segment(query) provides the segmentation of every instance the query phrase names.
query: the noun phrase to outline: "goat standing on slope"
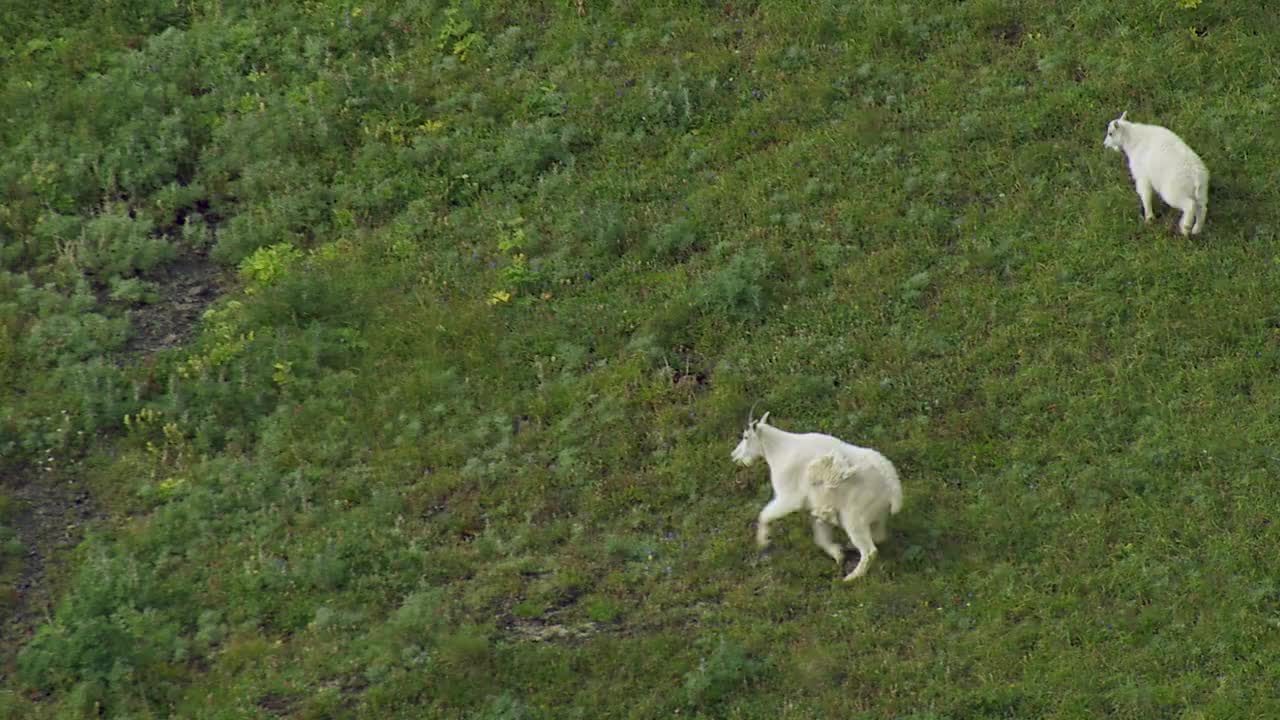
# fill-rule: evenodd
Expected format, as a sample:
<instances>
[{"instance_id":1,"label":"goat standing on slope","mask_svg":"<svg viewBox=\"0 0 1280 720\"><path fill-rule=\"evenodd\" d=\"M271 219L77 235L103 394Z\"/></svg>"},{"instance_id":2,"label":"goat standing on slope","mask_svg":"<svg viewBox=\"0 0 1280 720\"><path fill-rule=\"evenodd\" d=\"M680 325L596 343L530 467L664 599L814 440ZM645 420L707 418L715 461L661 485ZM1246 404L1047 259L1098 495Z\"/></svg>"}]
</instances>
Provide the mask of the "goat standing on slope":
<instances>
[{"instance_id":1,"label":"goat standing on slope","mask_svg":"<svg viewBox=\"0 0 1280 720\"><path fill-rule=\"evenodd\" d=\"M1200 233L1207 213L1209 173L1201 158L1177 135L1163 127L1126 121L1127 110L1117 119L1110 122L1104 140L1104 147L1126 154L1133 179L1142 204L1145 223L1153 219L1151 193L1153 188L1165 203L1183 211L1179 227L1183 235Z\"/></svg>"},{"instance_id":2,"label":"goat standing on slope","mask_svg":"<svg viewBox=\"0 0 1280 720\"><path fill-rule=\"evenodd\" d=\"M774 498L760 511L756 542L762 548L768 545L769 522L801 509L807 509L812 513L815 542L839 564L843 563L843 548L832 539L832 528L837 525L843 528L861 555L858 565L843 580L848 581L864 575L877 551L876 544L887 539L887 518L901 509L902 494L897 472L889 460L875 450L851 445L829 435L815 433L795 434L767 425L768 411L759 420L749 421L741 441L731 454L732 460L746 467L762 456L769 466Z\"/></svg>"}]
</instances>

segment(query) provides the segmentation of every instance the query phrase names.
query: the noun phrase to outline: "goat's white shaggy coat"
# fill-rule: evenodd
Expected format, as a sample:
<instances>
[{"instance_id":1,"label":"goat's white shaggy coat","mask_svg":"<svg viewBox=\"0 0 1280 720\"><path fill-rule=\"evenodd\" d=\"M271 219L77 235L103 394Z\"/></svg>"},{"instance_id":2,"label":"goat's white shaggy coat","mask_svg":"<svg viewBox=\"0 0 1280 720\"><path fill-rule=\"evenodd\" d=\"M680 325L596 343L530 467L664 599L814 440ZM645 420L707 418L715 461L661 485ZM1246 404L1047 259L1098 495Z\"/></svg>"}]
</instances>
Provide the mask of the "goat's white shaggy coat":
<instances>
[{"instance_id":1,"label":"goat's white shaggy coat","mask_svg":"<svg viewBox=\"0 0 1280 720\"><path fill-rule=\"evenodd\" d=\"M799 434L789 433L767 424L768 412L758 420L750 422L731 458L746 467L762 456L768 462L774 497L759 514L757 541L762 548L768 545L769 522L801 509L807 509L812 513L815 542L838 563L843 563L843 548L832 539L832 526L841 526L861 555L858 565L844 579L848 581L864 575L877 551L876 544L887 539L887 518L901 509L902 493L897 473L891 462L877 451L849 444L829 435L815 433Z\"/></svg>"},{"instance_id":2,"label":"goat's white shaggy coat","mask_svg":"<svg viewBox=\"0 0 1280 720\"><path fill-rule=\"evenodd\" d=\"M1153 188L1165 203L1183 211L1179 227L1183 235L1200 233L1207 213L1209 173L1201 158L1177 135L1164 127L1125 121L1127 112L1109 123L1103 145L1127 156L1132 177L1143 207L1144 221L1149 222L1153 217L1151 194Z\"/></svg>"}]
</instances>

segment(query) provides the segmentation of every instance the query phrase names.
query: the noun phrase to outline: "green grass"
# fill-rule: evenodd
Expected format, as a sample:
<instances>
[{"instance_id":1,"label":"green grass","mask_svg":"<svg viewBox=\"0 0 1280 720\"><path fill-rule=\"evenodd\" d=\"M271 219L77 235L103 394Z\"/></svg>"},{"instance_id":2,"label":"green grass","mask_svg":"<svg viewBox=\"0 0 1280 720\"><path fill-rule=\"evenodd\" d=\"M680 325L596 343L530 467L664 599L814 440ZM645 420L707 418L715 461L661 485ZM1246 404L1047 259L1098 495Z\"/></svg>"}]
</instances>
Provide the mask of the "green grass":
<instances>
[{"instance_id":1,"label":"green grass","mask_svg":"<svg viewBox=\"0 0 1280 720\"><path fill-rule=\"evenodd\" d=\"M77 548L58 600L0 687L0 718L192 718L1007 717L1234 718L1275 714L1280 613L1275 439L1280 431L1280 237L1280 132L1272 126L1275 15L1262 3L997 3L588 3L585 17L570 3L138 3L128 9L45 11L6 25L4 108L0 245L0 453L15 473L46 457L87 457L83 479L110 517ZM869 576L846 585L797 516L780 523L769 555L755 551L752 522L770 494L763 470L736 468L727 457L754 402L786 429L823 431L881 450L899 466L907 503ZM1175 236L1176 210L1144 228L1122 158L1101 148L1106 122L1120 113L1173 128L1203 155L1214 176L1205 236ZM184 344L148 352L140 308L171 308L175 275L210 261L223 269L225 289Z\"/></svg>"}]
</instances>

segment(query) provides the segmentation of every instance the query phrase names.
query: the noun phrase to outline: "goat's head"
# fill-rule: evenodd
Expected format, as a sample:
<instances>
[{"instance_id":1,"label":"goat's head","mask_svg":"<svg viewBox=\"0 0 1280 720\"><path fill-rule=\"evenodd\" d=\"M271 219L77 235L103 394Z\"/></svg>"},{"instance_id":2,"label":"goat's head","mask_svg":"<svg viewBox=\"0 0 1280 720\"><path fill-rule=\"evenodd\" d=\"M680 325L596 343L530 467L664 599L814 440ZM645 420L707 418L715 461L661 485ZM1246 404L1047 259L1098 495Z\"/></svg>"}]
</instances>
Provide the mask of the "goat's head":
<instances>
[{"instance_id":1,"label":"goat's head","mask_svg":"<svg viewBox=\"0 0 1280 720\"><path fill-rule=\"evenodd\" d=\"M753 420L749 419L747 428L743 432L740 442L732 452L730 457L737 463L744 466L749 466L756 460L764 456L764 448L759 436L758 427L765 423L770 413L766 412L759 419Z\"/></svg>"},{"instance_id":2,"label":"goat's head","mask_svg":"<svg viewBox=\"0 0 1280 720\"><path fill-rule=\"evenodd\" d=\"M1104 141L1104 147L1118 152L1122 150L1122 145L1123 125L1127 124L1125 120L1128 111L1124 111L1118 119L1114 120L1109 123Z\"/></svg>"}]
</instances>

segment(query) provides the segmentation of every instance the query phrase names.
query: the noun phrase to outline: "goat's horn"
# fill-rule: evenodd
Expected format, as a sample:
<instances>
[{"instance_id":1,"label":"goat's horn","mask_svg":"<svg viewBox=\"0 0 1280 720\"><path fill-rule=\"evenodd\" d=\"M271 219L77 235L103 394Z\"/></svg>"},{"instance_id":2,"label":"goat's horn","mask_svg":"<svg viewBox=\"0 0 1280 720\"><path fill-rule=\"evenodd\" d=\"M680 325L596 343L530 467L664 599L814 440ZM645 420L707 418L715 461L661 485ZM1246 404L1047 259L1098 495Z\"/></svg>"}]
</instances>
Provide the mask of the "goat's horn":
<instances>
[{"instance_id":1,"label":"goat's horn","mask_svg":"<svg viewBox=\"0 0 1280 720\"><path fill-rule=\"evenodd\" d=\"M751 407L749 411L747 424L749 428L752 423L752 420L754 416L754 411L758 405L760 401L756 400Z\"/></svg>"}]
</instances>

